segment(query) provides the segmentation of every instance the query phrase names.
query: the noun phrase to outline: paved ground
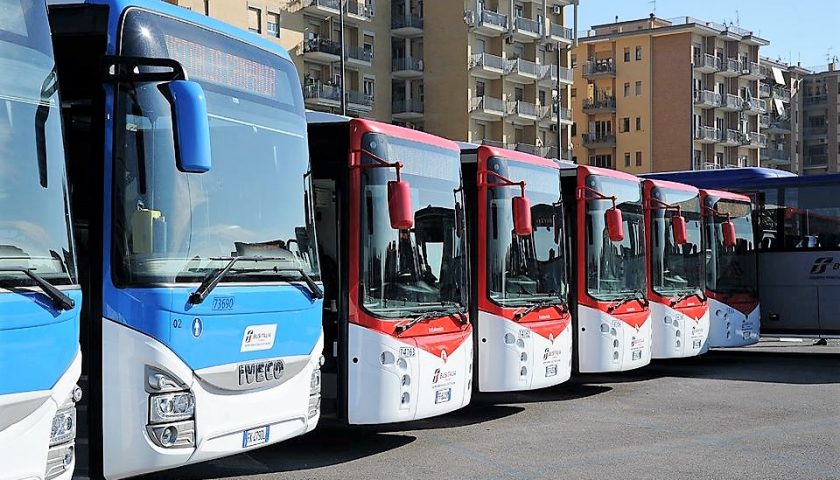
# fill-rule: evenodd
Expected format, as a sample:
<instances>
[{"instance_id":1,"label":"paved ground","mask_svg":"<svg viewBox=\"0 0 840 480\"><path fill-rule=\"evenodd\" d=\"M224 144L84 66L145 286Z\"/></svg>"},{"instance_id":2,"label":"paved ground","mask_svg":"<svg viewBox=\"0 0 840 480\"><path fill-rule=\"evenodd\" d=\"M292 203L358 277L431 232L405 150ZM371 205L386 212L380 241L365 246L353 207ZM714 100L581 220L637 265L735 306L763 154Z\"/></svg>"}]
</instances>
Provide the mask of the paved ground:
<instances>
[{"instance_id":1,"label":"paved ground","mask_svg":"<svg viewBox=\"0 0 840 480\"><path fill-rule=\"evenodd\" d=\"M306 436L258 451L143 478L179 480L200 479L447 479L684 478L702 479L737 478L819 479L840 478L840 342L833 341L827 346L813 346L807 343L765 342L751 348L713 352L701 358L656 363L644 369L619 375L584 376L556 388L524 394L480 395L465 409L443 417L390 428L370 429L321 428Z\"/></svg>"}]
</instances>

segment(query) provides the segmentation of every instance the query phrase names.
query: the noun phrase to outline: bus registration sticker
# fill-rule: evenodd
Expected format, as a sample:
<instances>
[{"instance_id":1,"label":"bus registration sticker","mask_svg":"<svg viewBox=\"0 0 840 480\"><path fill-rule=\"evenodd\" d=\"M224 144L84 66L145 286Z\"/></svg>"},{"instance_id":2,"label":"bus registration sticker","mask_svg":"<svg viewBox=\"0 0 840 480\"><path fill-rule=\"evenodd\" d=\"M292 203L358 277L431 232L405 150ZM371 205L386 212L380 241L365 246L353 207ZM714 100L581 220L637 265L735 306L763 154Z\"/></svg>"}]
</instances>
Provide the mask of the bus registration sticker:
<instances>
[{"instance_id":1,"label":"bus registration sticker","mask_svg":"<svg viewBox=\"0 0 840 480\"><path fill-rule=\"evenodd\" d=\"M447 388L445 389L441 389L436 391L435 403L438 404L447 402L451 400L451 388Z\"/></svg>"},{"instance_id":2,"label":"bus registration sticker","mask_svg":"<svg viewBox=\"0 0 840 480\"><path fill-rule=\"evenodd\" d=\"M266 443L269 439L269 426L265 426L254 429L243 431L243 448L247 448L249 447Z\"/></svg>"},{"instance_id":3,"label":"bus registration sticker","mask_svg":"<svg viewBox=\"0 0 840 480\"><path fill-rule=\"evenodd\" d=\"M632 361L640 360L642 356L642 350L638 349L640 350L636 350L632 351Z\"/></svg>"},{"instance_id":4,"label":"bus registration sticker","mask_svg":"<svg viewBox=\"0 0 840 480\"><path fill-rule=\"evenodd\" d=\"M557 364L553 364L551 365L547 365L546 368L545 376L548 377L552 377L557 375Z\"/></svg>"}]
</instances>

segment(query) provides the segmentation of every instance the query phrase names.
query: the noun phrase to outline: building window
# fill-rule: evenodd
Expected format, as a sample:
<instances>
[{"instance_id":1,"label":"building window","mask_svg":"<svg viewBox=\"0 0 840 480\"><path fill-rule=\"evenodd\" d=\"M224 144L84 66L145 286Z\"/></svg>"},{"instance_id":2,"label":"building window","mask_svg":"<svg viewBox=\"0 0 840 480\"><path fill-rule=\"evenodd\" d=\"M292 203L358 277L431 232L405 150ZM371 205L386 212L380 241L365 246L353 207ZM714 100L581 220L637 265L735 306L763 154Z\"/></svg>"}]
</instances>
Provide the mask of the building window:
<instances>
[{"instance_id":1,"label":"building window","mask_svg":"<svg viewBox=\"0 0 840 480\"><path fill-rule=\"evenodd\" d=\"M370 59L373 59L374 55L374 36L366 34L365 33L363 43L363 49L366 56L369 56Z\"/></svg>"},{"instance_id":2,"label":"building window","mask_svg":"<svg viewBox=\"0 0 840 480\"><path fill-rule=\"evenodd\" d=\"M631 156L630 153L625 153L624 156L624 166L626 167L630 167Z\"/></svg>"},{"instance_id":3,"label":"building window","mask_svg":"<svg viewBox=\"0 0 840 480\"><path fill-rule=\"evenodd\" d=\"M252 7L248 7L248 27L250 31L257 33L261 33L261 10L257 8Z\"/></svg>"},{"instance_id":4,"label":"building window","mask_svg":"<svg viewBox=\"0 0 840 480\"><path fill-rule=\"evenodd\" d=\"M367 15L371 18L374 16L375 12L375 5L374 0L365 0L365 7ZM421 17L422 15L422 2L420 2L421 8Z\"/></svg>"},{"instance_id":5,"label":"building window","mask_svg":"<svg viewBox=\"0 0 840 480\"><path fill-rule=\"evenodd\" d=\"M637 167L641 167L642 165L642 152L637 152L639 151L635 152L635 163Z\"/></svg>"},{"instance_id":6,"label":"building window","mask_svg":"<svg viewBox=\"0 0 840 480\"><path fill-rule=\"evenodd\" d=\"M515 87L514 92L514 99L517 101L522 101L524 98L524 89L519 87Z\"/></svg>"},{"instance_id":7,"label":"building window","mask_svg":"<svg viewBox=\"0 0 840 480\"><path fill-rule=\"evenodd\" d=\"M543 89L538 92L538 101L539 105L543 106L547 105L546 100L546 93Z\"/></svg>"},{"instance_id":8,"label":"building window","mask_svg":"<svg viewBox=\"0 0 840 480\"><path fill-rule=\"evenodd\" d=\"M267 31L268 35L276 38L280 38L279 23L279 15L275 13L267 13Z\"/></svg>"},{"instance_id":9,"label":"building window","mask_svg":"<svg viewBox=\"0 0 840 480\"><path fill-rule=\"evenodd\" d=\"M373 78L369 78L365 77L363 83L363 92L366 98L373 99L375 92L375 81Z\"/></svg>"},{"instance_id":10,"label":"building window","mask_svg":"<svg viewBox=\"0 0 840 480\"><path fill-rule=\"evenodd\" d=\"M636 81L635 84L635 95L638 96L642 95L642 82L640 81Z\"/></svg>"},{"instance_id":11,"label":"building window","mask_svg":"<svg viewBox=\"0 0 840 480\"><path fill-rule=\"evenodd\" d=\"M575 88L571 88L570 91L570 95L572 100L576 99L577 93L577 89Z\"/></svg>"},{"instance_id":12,"label":"building window","mask_svg":"<svg viewBox=\"0 0 840 480\"><path fill-rule=\"evenodd\" d=\"M640 61L638 60L642 60L642 47L640 46L636 46L635 49L635 60Z\"/></svg>"},{"instance_id":13,"label":"building window","mask_svg":"<svg viewBox=\"0 0 840 480\"><path fill-rule=\"evenodd\" d=\"M483 97L485 94L485 82L481 81L477 81L476 84L476 96L479 97Z\"/></svg>"},{"instance_id":14,"label":"building window","mask_svg":"<svg viewBox=\"0 0 840 480\"><path fill-rule=\"evenodd\" d=\"M629 47L625 47L624 50L624 62L629 62L630 60L630 49Z\"/></svg>"},{"instance_id":15,"label":"building window","mask_svg":"<svg viewBox=\"0 0 840 480\"><path fill-rule=\"evenodd\" d=\"M627 82L625 83L624 84L624 97L628 97L630 93L630 84L631 83Z\"/></svg>"},{"instance_id":16,"label":"building window","mask_svg":"<svg viewBox=\"0 0 840 480\"><path fill-rule=\"evenodd\" d=\"M571 68L575 68L577 65L577 58L576 54L572 54L570 58L570 66Z\"/></svg>"},{"instance_id":17,"label":"building window","mask_svg":"<svg viewBox=\"0 0 840 480\"><path fill-rule=\"evenodd\" d=\"M609 153L605 155L595 155L589 157L589 165L602 168L613 168L612 163L612 157Z\"/></svg>"},{"instance_id":18,"label":"building window","mask_svg":"<svg viewBox=\"0 0 840 480\"><path fill-rule=\"evenodd\" d=\"M629 117L625 117L623 118L622 119L622 132L629 132L630 130L630 119Z\"/></svg>"},{"instance_id":19,"label":"building window","mask_svg":"<svg viewBox=\"0 0 840 480\"><path fill-rule=\"evenodd\" d=\"M571 135L572 137L576 137L577 136L577 132L576 123L572 123L571 128Z\"/></svg>"},{"instance_id":20,"label":"building window","mask_svg":"<svg viewBox=\"0 0 840 480\"><path fill-rule=\"evenodd\" d=\"M422 83L417 86L417 100L422 103L424 102L424 86Z\"/></svg>"},{"instance_id":21,"label":"building window","mask_svg":"<svg viewBox=\"0 0 840 480\"><path fill-rule=\"evenodd\" d=\"M204 14L208 16L210 15L210 11L209 7L210 1L208 0L204 0L203 2L204 10Z\"/></svg>"},{"instance_id":22,"label":"building window","mask_svg":"<svg viewBox=\"0 0 840 480\"><path fill-rule=\"evenodd\" d=\"M641 117L636 117L635 120L635 127L636 131L640 131L641 129Z\"/></svg>"}]
</instances>

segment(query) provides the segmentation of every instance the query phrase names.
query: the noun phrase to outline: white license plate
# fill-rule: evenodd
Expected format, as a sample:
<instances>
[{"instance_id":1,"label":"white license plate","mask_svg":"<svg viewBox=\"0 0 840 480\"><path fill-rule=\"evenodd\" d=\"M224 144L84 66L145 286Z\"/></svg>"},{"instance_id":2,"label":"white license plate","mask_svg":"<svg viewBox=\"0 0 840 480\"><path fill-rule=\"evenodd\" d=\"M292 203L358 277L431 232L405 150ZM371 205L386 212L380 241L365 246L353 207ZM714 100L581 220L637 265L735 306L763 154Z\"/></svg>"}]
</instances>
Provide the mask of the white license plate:
<instances>
[{"instance_id":1,"label":"white license plate","mask_svg":"<svg viewBox=\"0 0 840 480\"><path fill-rule=\"evenodd\" d=\"M637 350L632 352L632 361L639 360L640 360L642 356L642 352L641 350Z\"/></svg>"},{"instance_id":2,"label":"white license plate","mask_svg":"<svg viewBox=\"0 0 840 480\"><path fill-rule=\"evenodd\" d=\"M443 403L447 402L451 400L451 388L436 390L436 397L435 402L436 404Z\"/></svg>"},{"instance_id":3,"label":"white license plate","mask_svg":"<svg viewBox=\"0 0 840 480\"><path fill-rule=\"evenodd\" d=\"M259 428L243 431L243 448L247 448L249 447L266 443L269 439L269 426L265 426Z\"/></svg>"},{"instance_id":4,"label":"white license plate","mask_svg":"<svg viewBox=\"0 0 840 480\"><path fill-rule=\"evenodd\" d=\"M546 369L545 376L548 377L556 376L558 371L557 366L556 364L554 364L546 366Z\"/></svg>"}]
</instances>

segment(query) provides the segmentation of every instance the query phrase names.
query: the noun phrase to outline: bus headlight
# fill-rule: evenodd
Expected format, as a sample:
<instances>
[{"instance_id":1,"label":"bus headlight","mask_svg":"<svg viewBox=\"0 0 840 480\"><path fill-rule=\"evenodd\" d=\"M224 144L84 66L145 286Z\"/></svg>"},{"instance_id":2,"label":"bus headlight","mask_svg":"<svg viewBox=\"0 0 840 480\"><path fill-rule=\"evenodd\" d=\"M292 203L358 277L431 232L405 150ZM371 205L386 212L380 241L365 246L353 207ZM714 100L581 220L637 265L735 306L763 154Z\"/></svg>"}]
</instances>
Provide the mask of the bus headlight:
<instances>
[{"instance_id":1,"label":"bus headlight","mask_svg":"<svg viewBox=\"0 0 840 480\"><path fill-rule=\"evenodd\" d=\"M75 438L76 430L76 410L74 406L57 412L52 421L50 436L50 441L49 446L53 446L68 442Z\"/></svg>"},{"instance_id":2,"label":"bus headlight","mask_svg":"<svg viewBox=\"0 0 840 480\"><path fill-rule=\"evenodd\" d=\"M154 395L150 396L149 418L149 422L153 424L191 419L194 415L195 403L194 395L190 392L179 392L166 394Z\"/></svg>"},{"instance_id":3,"label":"bus headlight","mask_svg":"<svg viewBox=\"0 0 840 480\"><path fill-rule=\"evenodd\" d=\"M319 368L315 368L312 373L310 385L310 395L316 395L320 393L321 389L321 372Z\"/></svg>"},{"instance_id":4,"label":"bus headlight","mask_svg":"<svg viewBox=\"0 0 840 480\"><path fill-rule=\"evenodd\" d=\"M147 432L152 441L159 446L167 448L192 447L195 443L195 422L191 420L189 421L179 422L160 425L147 426Z\"/></svg>"}]
</instances>

